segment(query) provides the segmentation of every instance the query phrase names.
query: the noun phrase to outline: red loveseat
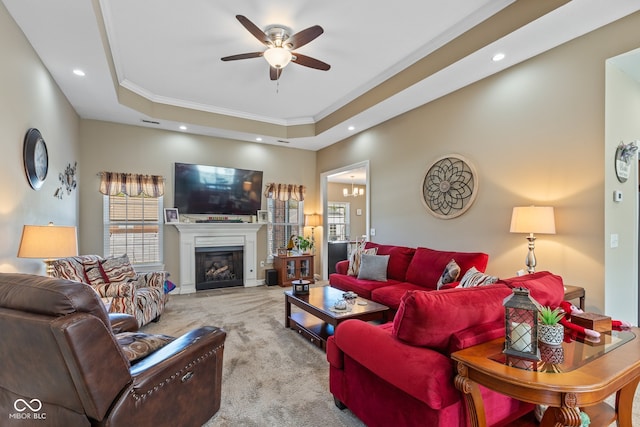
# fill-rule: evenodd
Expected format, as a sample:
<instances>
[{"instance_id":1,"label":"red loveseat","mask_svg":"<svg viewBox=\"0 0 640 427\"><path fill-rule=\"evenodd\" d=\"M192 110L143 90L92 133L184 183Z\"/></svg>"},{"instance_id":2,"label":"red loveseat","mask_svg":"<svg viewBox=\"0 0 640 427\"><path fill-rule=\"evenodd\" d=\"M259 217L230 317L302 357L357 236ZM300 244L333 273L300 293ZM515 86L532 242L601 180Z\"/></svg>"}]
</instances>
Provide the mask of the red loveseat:
<instances>
[{"instance_id":1,"label":"red loveseat","mask_svg":"<svg viewBox=\"0 0 640 427\"><path fill-rule=\"evenodd\" d=\"M403 297L394 321L383 325L375 325L357 320L348 320L340 324L327 343L327 359L330 365L330 389L338 408L348 408L369 427L384 426L414 426L447 427L468 425L463 396L454 386L455 367L450 355L454 351L504 336L504 298L511 294L513 286L529 288L532 296L541 304L557 306L565 297L562 278L545 271L479 287L450 289L433 292L409 290ZM488 425L495 426L510 422L531 411L534 405L512 399L481 387Z\"/></svg>"},{"instance_id":2,"label":"red loveseat","mask_svg":"<svg viewBox=\"0 0 640 427\"><path fill-rule=\"evenodd\" d=\"M336 272L330 275L329 280L330 286L346 291L353 291L362 297L385 305L395 310L399 307L401 299L407 291L428 290L436 290L438 281L449 262L454 259L460 268L460 279L470 268L474 267L480 272L485 272L489 257L487 253L475 252L461 252L436 250L423 247L413 248L391 245L383 245L367 241L365 249L377 248L376 255L389 255L386 281L362 279L348 274L349 260L341 261L336 264ZM457 282L448 286L456 286Z\"/></svg>"}]
</instances>

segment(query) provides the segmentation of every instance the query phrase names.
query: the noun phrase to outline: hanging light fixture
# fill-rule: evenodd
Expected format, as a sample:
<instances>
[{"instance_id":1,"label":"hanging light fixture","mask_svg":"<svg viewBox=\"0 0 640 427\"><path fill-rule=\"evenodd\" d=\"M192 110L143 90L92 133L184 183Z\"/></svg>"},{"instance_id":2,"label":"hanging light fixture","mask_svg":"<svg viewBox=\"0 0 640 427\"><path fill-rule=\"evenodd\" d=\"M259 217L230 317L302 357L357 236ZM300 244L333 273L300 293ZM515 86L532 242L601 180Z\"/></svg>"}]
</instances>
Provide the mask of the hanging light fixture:
<instances>
[{"instance_id":1,"label":"hanging light fixture","mask_svg":"<svg viewBox=\"0 0 640 427\"><path fill-rule=\"evenodd\" d=\"M343 196L346 197L354 197L363 196L364 194L364 188L355 186L353 181L355 176L351 176L351 189L350 193L348 188L343 188Z\"/></svg>"},{"instance_id":2,"label":"hanging light fixture","mask_svg":"<svg viewBox=\"0 0 640 427\"><path fill-rule=\"evenodd\" d=\"M266 50L263 55L267 62L273 67L277 69L281 69L288 65L292 58L292 53L288 50L282 47L274 47Z\"/></svg>"}]
</instances>

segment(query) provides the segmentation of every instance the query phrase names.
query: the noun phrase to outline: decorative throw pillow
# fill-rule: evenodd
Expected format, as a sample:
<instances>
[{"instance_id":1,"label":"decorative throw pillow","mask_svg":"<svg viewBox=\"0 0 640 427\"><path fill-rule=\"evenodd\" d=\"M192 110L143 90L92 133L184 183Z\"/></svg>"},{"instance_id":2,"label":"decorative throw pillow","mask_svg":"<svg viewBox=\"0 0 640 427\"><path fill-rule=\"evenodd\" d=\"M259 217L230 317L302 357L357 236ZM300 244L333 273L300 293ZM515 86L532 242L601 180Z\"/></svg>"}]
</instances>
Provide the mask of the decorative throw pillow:
<instances>
[{"instance_id":1,"label":"decorative throw pillow","mask_svg":"<svg viewBox=\"0 0 640 427\"><path fill-rule=\"evenodd\" d=\"M362 244L358 245L356 249L351 253L349 260L349 266L347 274L351 276L358 276L360 267L361 259L362 254L375 255L377 252L377 248L373 248L365 249L366 242L362 242Z\"/></svg>"},{"instance_id":2,"label":"decorative throw pillow","mask_svg":"<svg viewBox=\"0 0 640 427\"><path fill-rule=\"evenodd\" d=\"M360 268L358 275L358 279L364 279L387 282L387 268L390 256L388 255L376 255L362 254Z\"/></svg>"},{"instance_id":3,"label":"decorative throw pillow","mask_svg":"<svg viewBox=\"0 0 640 427\"><path fill-rule=\"evenodd\" d=\"M155 335L138 332L122 332L115 335L119 345L130 362L134 362L143 358L161 348L174 340L174 337L163 335Z\"/></svg>"},{"instance_id":4,"label":"decorative throw pillow","mask_svg":"<svg viewBox=\"0 0 640 427\"><path fill-rule=\"evenodd\" d=\"M437 283L437 289L440 289L443 285L451 283L456 281L460 274L460 268L454 259L451 259L445 268L440 278Z\"/></svg>"},{"instance_id":5,"label":"decorative throw pillow","mask_svg":"<svg viewBox=\"0 0 640 427\"><path fill-rule=\"evenodd\" d=\"M102 285L106 283L105 276L101 266L99 260L95 260L91 261L84 261L83 263L85 282L88 284L96 286L98 285Z\"/></svg>"},{"instance_id":6,"label":"decorative throw pillow","mask_svg":"<svg viewBox=\"0 0 640 427\"><path fill-rule=\"evenodd\" d=\"M130 279L135 279L137 275L131 264L127 254L125 254L119 257L107 258L102 263L102 268L104 272L106 280L109 282L120 282L127 281Z\"/></svg>"},{"instance_id":7,"label":"decorative throw pillow","mask_svg":"<svg viewBox=\"0 0 640 427\"><path fill-rule=\"evenodd\" d=\"M464 275L461 280L458 286L460 288L464 288L480 286L496 283L499 280L498 277L485 274L478 271L475 267L471 267Z\"/></svg>"}]
</instances>

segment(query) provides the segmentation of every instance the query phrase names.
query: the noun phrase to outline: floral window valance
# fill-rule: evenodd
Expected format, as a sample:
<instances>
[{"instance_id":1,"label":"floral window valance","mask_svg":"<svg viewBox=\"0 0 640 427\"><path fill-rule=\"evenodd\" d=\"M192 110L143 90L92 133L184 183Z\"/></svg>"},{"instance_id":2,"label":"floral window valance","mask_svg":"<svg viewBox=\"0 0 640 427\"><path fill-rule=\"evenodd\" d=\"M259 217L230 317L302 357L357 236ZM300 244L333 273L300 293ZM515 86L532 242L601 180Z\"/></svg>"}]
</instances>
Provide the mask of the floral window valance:
<instances>
[{"instance_id":1,"label":"floral window valance","mask_svg":"<svg viewBox=\"0 0 640 427\"><path fill-rule=\"evenodd\" d=\"M126 173L102 172L99 174L101 178L99 192L105 195L112 195L124 194L130 196L134 196L144 195L150 197L159 197L164 195L164 177L155 175L146 175Z\"/></svg>"},{"instance_id":2,"label":"floral window valance","mask_svg":"<svg viewBox=\"0 0 640 427\"><path fill-rule=\"evenodd\" d=\"M305 192L306 190L305 186L301 185L292 184L272 183L267 184L264 194L266 198L270 198L275 200L286 201L292 199L298 201L304 201Z\"/></svg>"}]
</instances>

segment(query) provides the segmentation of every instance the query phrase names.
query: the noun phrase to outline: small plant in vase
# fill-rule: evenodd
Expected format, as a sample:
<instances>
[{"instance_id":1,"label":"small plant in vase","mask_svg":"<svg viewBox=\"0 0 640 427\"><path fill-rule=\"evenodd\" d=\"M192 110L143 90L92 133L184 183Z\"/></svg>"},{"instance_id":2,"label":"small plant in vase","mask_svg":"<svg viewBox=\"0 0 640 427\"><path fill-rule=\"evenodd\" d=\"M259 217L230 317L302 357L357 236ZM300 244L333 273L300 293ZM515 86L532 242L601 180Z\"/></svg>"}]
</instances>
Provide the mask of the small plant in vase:
<instances>
[{"instance_id":1,"label":"small plant in vase","mask_svg":"<svg viewBox=\"0 0 640 427\"><path fill-rule=\"evenodd\" d=\"M544 306L539 309L538 318L539 322L538 329L538 336L539 340L548 345L558 345L562 343L564 336L564 327L558 322L563 318L564 314L561 308L552 308L548 306Z\"/></svg>"},{"instance_id":2,"label":"small plant in vase","mask_svg":"<svg viewBox=\"0 0 640 427\"><path fill-rule=\"evenodd\" d=\"M313 247L313 241L310 239L306 238L302 236L298 236L298 246L301 252L304 253L309 253L310 251Z\"/></svg>"}]
</instances>

